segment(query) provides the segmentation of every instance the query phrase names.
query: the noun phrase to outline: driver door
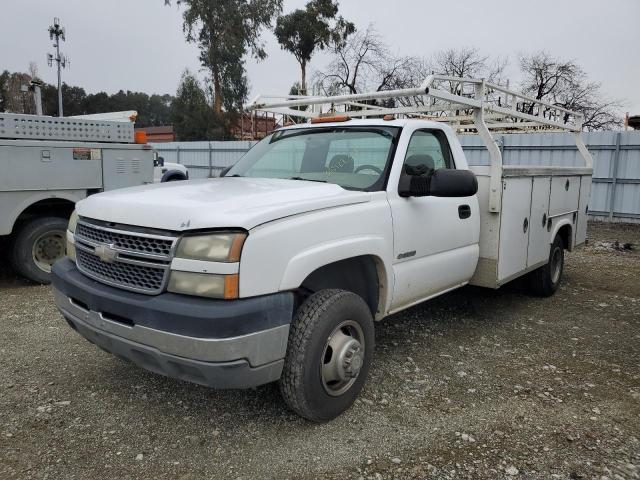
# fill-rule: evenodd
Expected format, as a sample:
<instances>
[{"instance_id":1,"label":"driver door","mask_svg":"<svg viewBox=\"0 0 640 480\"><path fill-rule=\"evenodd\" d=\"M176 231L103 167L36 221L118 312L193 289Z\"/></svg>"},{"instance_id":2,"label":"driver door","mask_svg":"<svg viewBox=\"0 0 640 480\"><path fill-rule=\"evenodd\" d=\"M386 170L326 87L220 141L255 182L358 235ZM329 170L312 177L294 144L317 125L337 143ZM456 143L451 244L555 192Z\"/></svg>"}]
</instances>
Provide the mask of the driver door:
<instances>
[{"instance_id":1,"label":"driver door","mask_svg":"<svg viewBox=\"0 0 640 480\"><path fill-rule=\"evenodd\" d=\"M474 272L478 257L479 211L476 197L400 197L397 184L388 188L393 221L394 237L394 269L395 281L392 311L417 303L468 282ZM447 136L442 129L418 129L412 133L406 150L400 178L409 175L427 176L435 170L456 168Z\"/></svg>"}]
</instances>

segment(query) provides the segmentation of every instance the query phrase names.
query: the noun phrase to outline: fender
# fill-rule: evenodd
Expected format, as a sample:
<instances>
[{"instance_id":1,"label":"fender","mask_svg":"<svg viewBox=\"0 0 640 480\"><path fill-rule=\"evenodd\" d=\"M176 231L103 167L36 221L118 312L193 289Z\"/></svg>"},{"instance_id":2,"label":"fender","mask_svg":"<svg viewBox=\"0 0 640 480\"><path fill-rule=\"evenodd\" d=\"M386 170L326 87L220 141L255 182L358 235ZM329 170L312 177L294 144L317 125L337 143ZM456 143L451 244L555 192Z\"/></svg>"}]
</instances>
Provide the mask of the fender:
<instances>
[{"instance_id":1,"label":"fender","mask_svg":"<svg viewBox=\"0 0 640 480\"><path fill-rule=\"evenodd\" d=\"M187 180L189 175L179 170L168 170L168 171L164 173L161 179L161 183L167 182L170 178L175 177L179 180Z\"/></svg>"},{"instance_id":2,"label":"fender","mask_svg":"<svg viewBox=\"0 0 640 480\"><path fill-rule=\"evenodd\" d=\"M0 229L0 234L10 234L13 230L17 218L29 207L43 200L52 200L61 199L76 203L86 198L86 191L82 190L73 191L47 192L33 193L20 203L10 212L3 225L8 226L8 230L4 228Z\"/></svg>"},{"instance_id":3,"label":"fender","mask_svg":"<svg viewBox=\"0 0 640 480\"><path fill-rule=\"evenodd\" d=\"M379 310L382 317L390 307L394 281L392 268L390 262L385 262L386 241L383 237L371 236L350 237L320 244L300 252L291 258L286 267L279 288L280 292L298 288L311 273L324 266L338 261L360 256L373 256L376 262L380 284L380 291Z\"/></svg>"},{"instance_id":4,"label":"fender","mask_svg":"<svg viewBox=\"0 0 640 480\"><path fill-rule=\"evenodd\" d=\"M571 213L558 218L554 223L551 236L549 240L550 246L553 241L561 228L567 225L569 226L571 234L569 236L569 244L566 249L572 252L574 244L574 227L571 218L574 215Z\"/></svg>"}]
</instances>

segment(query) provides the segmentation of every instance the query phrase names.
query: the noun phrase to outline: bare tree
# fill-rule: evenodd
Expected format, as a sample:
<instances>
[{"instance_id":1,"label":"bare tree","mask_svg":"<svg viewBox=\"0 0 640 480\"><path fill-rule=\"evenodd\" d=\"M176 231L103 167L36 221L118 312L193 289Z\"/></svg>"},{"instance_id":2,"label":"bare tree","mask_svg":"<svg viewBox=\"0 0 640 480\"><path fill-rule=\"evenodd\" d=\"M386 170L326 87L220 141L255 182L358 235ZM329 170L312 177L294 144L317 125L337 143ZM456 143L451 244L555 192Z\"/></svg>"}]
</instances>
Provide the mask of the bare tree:
<instances>
[{"instance_id":1,"label":"bare tree","mask_svg":"<svg viewBox=\"0 0 640 480\"><path fill-rule=\"evenodd\" d=\"M507 63L506 59L498 58L491 61L489 55L482 55L477 48L465 47L460 49L455 49L451 48L436 53L429 59L428 63L433 73L450 76L458 77L485 78L488 82L498 83L502 80L502 76Z\"/></svg>"},{"instance_id":2,"label":"bare tree","mask_svg":"<svg viewBox=\"0 0 640 480\"><path fill-rule=\"evenodd\" d=\"M564 61L553 57L546 52L537 52L526 55L520 55L519 61L522 78L521 91L525 94L561 107L580 112L584 115L584 129L589 130L603 130L612 129L620 126L622 122L619 110L621 106L620 102L607 99L602 95L600 83L590 81L582 68L573 60Z\"/></svg>"},{"instance_id":3,"label":"bare tree","mask_svg":"<svg viewBox=\"0 0 640 480\"><path fill-rule=\"evenodd\" d=\"M40 78L39 76L37 63L33 61L32 60L29 64L28 69L28 73L32 80L39 80Z\"/></svg>"},{"instance_id":4,"label":"bare tree","mask_svg":"<svg viewBox=\"0 0 640 480\"><path fill-rule=\"evenodd\" d=\"M426 60L427 69L432 73L453 77L468 78L483 78L489 82L497 84L503 83L504 72L508 62L506 58L499 57L492 59L487 55L482 55L477 48L467 47L457 49L451 48L437 52ZM463 92L461 83L450 81L448 87L451 93L466 95L472 96L474 92Z\"/></svg>"},{"instance_id":5,"label":"bare tree","mask_svg":"<svg viewBox=\"0 0 640 480\"><path fill-rule=\"evenodd\" d=\"M325 94L349 93L354 94L366 91L377 91L388 90L408 83L410 77L415 75L415 67L419 62L415 57L401 57L393 55L388 47L374 27L370 25L365 32L357 32L342 45L334 48L334 57L330 64L322 71L316 73L316 82Z\"/></svg>"}]
</instances>

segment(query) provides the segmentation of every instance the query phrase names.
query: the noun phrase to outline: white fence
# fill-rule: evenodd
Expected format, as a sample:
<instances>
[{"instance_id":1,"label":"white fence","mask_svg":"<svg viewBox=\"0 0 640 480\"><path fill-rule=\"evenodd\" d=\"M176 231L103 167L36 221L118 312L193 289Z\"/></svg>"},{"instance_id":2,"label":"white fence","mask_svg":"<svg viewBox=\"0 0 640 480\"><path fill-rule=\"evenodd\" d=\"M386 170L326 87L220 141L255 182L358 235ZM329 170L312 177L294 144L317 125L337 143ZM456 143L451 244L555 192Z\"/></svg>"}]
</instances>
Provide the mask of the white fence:
<instances>
[{"instance_id":1,"label":"white fence","mask_svg":"<svg viewBox=\"0 0 640 480\"><path fill-rule=\"evenodd\" d=\"M594 174L589 213L592 218L616 222L640 222L640 132L594 132L585 134L586 143L594 158ZM581 165L581 160L571 134L560 133L498 135L496 139L502 151L505 164L520 165L546 165L569 166ZM218 176L221 170L234 164L256 142L246 141L227 142L178 142L154 144L154 147L167 162L182 163L190 169L190 178L204 178ZM476 135L460 136L469 163L475 165L488 164L488 154L480 139Z\"/></svg>"}]
</instances>

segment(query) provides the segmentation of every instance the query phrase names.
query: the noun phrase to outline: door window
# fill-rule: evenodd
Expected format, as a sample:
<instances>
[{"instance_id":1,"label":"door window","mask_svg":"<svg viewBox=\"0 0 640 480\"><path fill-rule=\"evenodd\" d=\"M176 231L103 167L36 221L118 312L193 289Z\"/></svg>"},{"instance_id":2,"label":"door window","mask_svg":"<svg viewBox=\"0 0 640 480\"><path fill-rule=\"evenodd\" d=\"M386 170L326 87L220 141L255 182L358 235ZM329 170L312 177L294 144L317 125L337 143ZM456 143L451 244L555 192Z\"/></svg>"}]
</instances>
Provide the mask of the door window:
<instances>
[{"instance_id":1,"label":"door window","mask_svg":"<svg viewBox=\"0 0 640 480\"><path fill-rule=\"evenodd\" d=\"M436 170L445 168L449 169L454 168L451 152L444 132L437 130L417 130L412 136L408 146L403 169L403 174L415 176L425 176L431 174Z\"/></svg>"}]
</instances>

